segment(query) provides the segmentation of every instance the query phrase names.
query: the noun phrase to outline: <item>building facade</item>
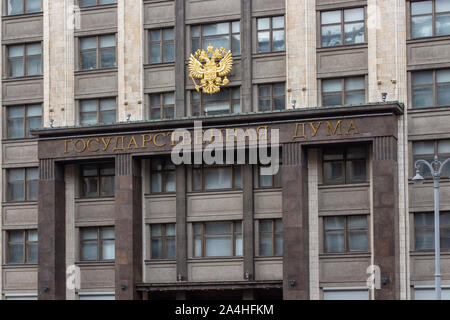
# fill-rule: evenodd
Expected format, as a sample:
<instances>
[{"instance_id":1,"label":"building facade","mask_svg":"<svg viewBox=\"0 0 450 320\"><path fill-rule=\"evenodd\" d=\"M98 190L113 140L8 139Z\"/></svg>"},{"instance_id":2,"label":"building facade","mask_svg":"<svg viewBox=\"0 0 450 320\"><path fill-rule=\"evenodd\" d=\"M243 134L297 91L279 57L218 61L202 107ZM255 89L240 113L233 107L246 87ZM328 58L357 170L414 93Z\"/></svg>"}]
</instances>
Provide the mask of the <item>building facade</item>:
<instances>
[{"instance_id":1,"label":"building facade","mask_svg":"<svg viewBox=\"0 0 450 320\"><path fill-rule=\"evenodd\" d=\"M424 184L413 185L414 160L450 157L450 2L445 0L412 1L398 0L26 0L3 0L1 8L1 144L1 191L0 299L352 299L424 299L434 296L433 183L426 171ZM204 129L219 132L215 139L236 142L238 132L248 133L244 163L222 164L173 163L171 155L180 140L182 145L207 149L204 131L194 131L198 120ZM234 62L227 85L214 95L198 92L189 72L189 55L210 45L232 51ZM450 224L450 167L441 178L441 267L444 298L450 297ZM280 154L281 168L275 176L264 173L267 165L258 155L252 163L250 140L273 142L277 129L280 144L270 152ZM374 270L380 285L368 287L369 270ZM177 129L185 130L181 140L175 139ZM192 161L196 153L185 153Z\"/></svg>"}]
</instances>

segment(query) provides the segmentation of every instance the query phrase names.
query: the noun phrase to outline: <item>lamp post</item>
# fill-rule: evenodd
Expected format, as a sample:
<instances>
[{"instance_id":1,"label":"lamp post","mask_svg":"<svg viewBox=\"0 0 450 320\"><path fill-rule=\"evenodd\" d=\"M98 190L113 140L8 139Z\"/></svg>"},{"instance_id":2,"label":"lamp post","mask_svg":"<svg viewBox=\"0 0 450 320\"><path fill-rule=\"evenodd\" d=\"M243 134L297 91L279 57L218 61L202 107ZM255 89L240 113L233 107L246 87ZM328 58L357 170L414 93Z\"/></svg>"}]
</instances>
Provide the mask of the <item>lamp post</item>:
<instances>
[{"instance_id":1,"label":"lamp post","mask_svg":"<svg viewBox=\"0 0 450 320\"><path fill-rule=\"evenodd\" d=\"M430 162L420 159L415 162L416 174L412 180L415 182L421 182L425 179L420 173L420 165L423 164L429 168L434 182L434 220L435 252L435 288L436 300L441 300L441 285L440 262L440 232L439 201L439 181L441 176L442 170L445 165L450 162L450 157L442 162L438 160L438 156L435 156L434 161Z\"/></svg>"}]
</instances>

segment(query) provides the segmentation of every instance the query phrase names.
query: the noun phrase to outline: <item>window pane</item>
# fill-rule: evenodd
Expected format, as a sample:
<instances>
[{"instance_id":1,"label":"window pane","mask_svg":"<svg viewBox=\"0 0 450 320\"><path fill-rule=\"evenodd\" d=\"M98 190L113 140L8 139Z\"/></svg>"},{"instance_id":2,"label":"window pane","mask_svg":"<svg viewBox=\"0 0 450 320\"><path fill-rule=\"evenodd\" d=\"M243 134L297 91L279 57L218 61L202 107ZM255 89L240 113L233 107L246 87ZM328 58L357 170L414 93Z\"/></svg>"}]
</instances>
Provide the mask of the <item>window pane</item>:
<instances>
[{"instance_id":1,"label":"window pane","mask_svg":"<svg viewBox=\"0 0 450 320\"><path fill-rule=\"evenodd\" d=\"M362 8L357 8L355 9L350 9L344 10L344 21L346 22L359 21L364 20L364 9Z\"/></svg>"},{"instance_id":2,"label":"window pane","mask_svg":"<svg viewBox=\"0 0 450 320\"><path fill-rule=\"evenodd\" d=\"M202 255L202 239L200 238L195 238L194 249L194 256L197 257L201 257Z\"/></svg>"},{"instance_id":3,"label":"window pane","mask_svg":"<svg viewBox=\"0 0 450 320\"><path fill-rule=\"evenodd\" d=\"M161 259L162 257L162 239L160 238L156 238L158 239L152 239L151 242L152 253L151 258L154 259Z\"/></svg>"},{"instance_id":4,"label":"window pane","mask_svg":"<svg viewBox=\"0 0 450 320\"><path fill-rule=\"evenodd\" d=\"M95 242L90 242L88 243L83 243L82 250L82 260L97 260L98 258L98 252L97 243Z\"/></svg>"},{"instance_id":5,"label":"window pane","mask_svg":"<svg viewBox=\"0 0 450 320\"><path fill-rule=\"evenodd\" d=\"M437 87L437 104L440 106L446 106L450 105L450 84L448 85L441 85Z\"/></svg>"},{"instance_id":6,"label":"window pane","mask_svg":"<svg viewBox=\"0 0 450 320\"><path fill-rule=\"evenodd\" d=\"M241 166L235 166L234 169L234 188L238 189L242 187Z\"/></svg>"},{"instance_id":7,"label":"window pane","mask_svg":"<svg viewBox=\"0 0 450 320\"><path fill-rule=\"evenodd\" d=\"M17 242L23 243L25 239L24 238L24 232L22 231L9 231L9 242L14 243L19 243Z\"/></svg>"},{"instance_id":8,"label":"window pane","mask_svg":"<svg viewBox=\"0 0 450 320\"><path fill-rule=\"evenodd\" d=\"M347 159L361 159L366 157L366 148L363 146L359 146L355 147L348 147L347 152Z\"/></svg>"},{"instance_id":9,"label":"window pane","mask_svg":"<svg viewBox=\"0 0 450 320\"><path fill-rule=\"evenodd\" d=\"M415 232L415 249L418 250L422 250L433 249L434 247L434 230L432 229L416 229Z\"/></svg>"},{"instance_id":10,"label":"window pane","mask_svg":"<svg viewBox=\"0 0 450 320\"><path fill-rule=\"evenodd\" d=\"M203 28L203 36L208 36L224 34L228 34L229 32L229 23L219 23L217 24L204 25Z\"/></svg>"},{"instance_id":11,"label":"window pane","mask_svg":"<svg viewBox=\"0 0 450 320\"><path fill-rule=\"evenodd\" d=\"M162 192L162 174L160 173L153 173L151 177L152 186L151 188L152 192Z\"/></svg>"},{"instance_id":12,"label":"window pane","mask_svg":"<svg viewBox=\"0 0 450 320\"><path fill-rule=\"evenodd\" d=\"M343 166L343 162L325 162L324 165L324 179L325 183L343 183L344 181Z\"/></svg>"},{"instance_id":13,"label":"window pane","mask_svg":"<svg viewBox=\"0 0 450 320\"><path fill-rule=\"evenodd\" d=\"M347 218L347 222L348 228L352 229L361 228L366 228L367 226L367 217L365 216L350 216Z\"/></svg>"},{"instance_id":14,"label":"window pane","mask_svg":"<svg viewBox=\"0 0 450 320\"><path fill-rule=\"evenodd\" d=\"M348 238L348 246L349 246L348 250L351 251L366 251L368 250L367 231L349 231Z\"/></svg>"},{"instance_id":15,"label":"window pane","mask_svg":"<svg viewBox=\"0 0 450 320\"><path fill-rule=\"evenodd\" d=\"M164 45L164 62L173 62L174 60L174 43L172 42L166 42Z\"/></svg>"},{"instance_id":16,"label":"window pane","mask_svg":"<svg viewBox=\"0 0 450 320\"><path fill-rule=\"evenodd\" d=\"M210 189L226 189L232 187L231 182L231 170L230 166L225 168L210 168L204 170L205 176L205 189L209 190Z\"/></svg>"},{"instance_id":17,"label":"window pane","mask_svg":"<svg viewBox=\"0 0 450 320\"><path fill-rule=\"evenodd\" d=\"M259 224L260 226L260 232L272 232L272 224L273 224L272 220L260 220Z\"/></svg>"},{"instance_id":18,"label":"window pane","mask_svg":"<svg viewBox=\"0 0 450 320\"><path fill-rule=\"evenodd\" d=\"M10 69L9 67L10 76L13 77L20 77L25 75L24 72L24 63L23 59L19 59L15 60L11 60L9 61Z\"/></svg>"},{"instance_id":19,"label":"window pane","mask_svg":"<svg viewBox=\"0 0 450 320\"><path fill-rule=\"evenodd\" d=\"M441 249L449 249L450 247L450 229L446 228L441 228L440 233L440 243Z\"/></svg>"},{"instance_id":20,"label":"window pane","mask_svg":"<svg viewBox=\"0 0 450 320\"><path fill-rule=\"evenodd\" d=\"M334 94L327 94L323 95L322 100L322 105L325 106L341 105L342 103L342 95L341 93L338 93Z\"/></svg>"},{"instance_id":21,"label":"window pane","mask_svg":"<svg viewBox=\"0 0 450 320\"><path fill-rule=\"evenodd\" d=\"M422 16L420 17L412 17L411 19L412 35L413 38L428 37L432 36L433 29L432 24L432 17L430 16Z\"/></svg>"},{"instance_id":22,"label":"window pane","mask_svg":"<svg viewBox=\"0 0 450 320\"><path fill-rule=\"evenodd\" d=\"M416 107L430 107L434 106L433 87L415 87L417 88L413 88L413 106Z\"/></svg>"},{"instance_id":23,"label":"window pane","mask_svg":"<svg viewBox=\"0 0 450 320\"><path fill-rule=\"evenodd\" d=\"M277 234L276 236L275 234L275 255L282 255L283 253L283 238L281 234Z\"/></svg>"},{"instance_id":24,"label":"window pane","mask_svg":"<svg viewBox=\"0 0 450 320\"><path fill-rule=\"evenodd\" d=\"M81 68L84 70L90 70L95 69L97 68L97 64L96 60L97 58L95 50L94 52L83 52L80 54L82 63Z\"/></svg>"},{"instance_id":25,"label":"window pane","mask_svg":"<svg viewBox=\"0 0 450 320\"><path fill-rule=\"evenodd\" d=\"M449 12L450 10L450 2L447 0L435 0L435 5L436 11L437 13L444 12Z\"/></svg>"},{"instance_id":26,"label":"window pane","mask_svg":"<svg viewBox=\"0 0 450 320\"><path fill-rule=\"evenodd\" d=\"M166 105L170 105L175 104L174 95L174 93L165 93L164 96L164 104Z\"/></svg>"},{"instance_id":27,"label":"window pane","mask_svg":"<svg viewBox=\"0 0 450 320\"><path fill-rule=\"evenodd\" d=\"M345 97L345 104L364 104L365 102L365 92L363 91L360 91L356 92L346 92Z\"/></svg>"},{"instance_id":28,"label":"window pane","mask_svg":"<svg viewBox=\"0 0 450 320\"><path fill-rule=\"evenodd\" d=\"M102 239L114 239L115 237L115 229L112 227L108 227L106 228L102 228L101 231L101 235Z\"/></svg>"},{"instance_id":29,"label":"window pane","mask_svg":"<svg viewBox=\"0 0 450 320\"><path fill-rule=\"evenodd\" d=\"M329 11L327 12L322 12L321 15L322 20L322 24L326 24L339 23L341 22L341 11Z\"/></svg>"},{"instance_id":30,"label":"window pane","mask_svg":"<svg viewBox=\"0 0 450 320\"><path fill-rule=\"evenodd\" d=\"M28 67L27 71L27 75L30 76L37 75L41 75L42 73L42 63L41 56L36 56L38 57L31 57L27 58Z\"/></svg>"},{"instance_id":31,"label":"window pane","mask_svg":"<svg viewBox=\"0 0 450 320\"><path fill-rule=\"evenodd\" d=\"M176 251L175 240L174 238L170 238L166 240L166 259L174 259L176 256Z\"/></svg>"},{"instance_id":32,"label":"window pane","mask_svg":"<svg viewBox=\"0 0 450 320\"><path fill-rule=\"evenodd\" d=\"M337 253L344 252L344 231L327 231L325 236L326 250L327 252L332 253Z\"/></svg>"},{"instance_id":33,"label":"window pane","mask_svg":"<svg viewBox=\"0 0 450 320\"><path fill-rule=\"evenodd\" d=\"M41 116L42 114L42 107L39 105L36 105L32 106L28 106L27 109L27 116L31 117L32 116Z\"/></svg>"},{"instance_id":34,"label":"window pane","mask_svg":"<svg viewBox=\"0 0 450 320\"><path fill-rule=\"evenodd\" d=\"M365 182L366 180L366 161L364 160L356 160L352 161L348 161L347 164L347 178L349 183L361 182Z\"/></svg>"},{"instance_id":35,"label":"window pane","mask_svg":"<svg viewBox=\"0 0 450 320\"><path fill-rule=\"evenodd\" d=\"M113 196L114 194L114 176L109 176L105 177L101 177L101 196Z\"/></svg>"},{"instance_id":36,"label":"window pane","mask_svg":"<svg viewBox=\"0 0 450 320\"><path fill-rule=\"evenodd\" d=\"M37 43L33 44L29 44L26 46L27 54L28 56L33 55L40 55L42 52L42 48L41 43Z\"/></svg>"},{"instance_id":37,"label":"window pane","mask_svg":"<svg viewBox=\"0 0 450 320\"><path fill-rule=\"evenodd\" d=\"M115 241L113 240L105 240L107 241L103 241L102 256L102 260L114 260L115 258Z\"/></svg>"},{"instance_id":38,"label":"window pane","mask_svg":"<svg viewBox=\"0 0 450 320\"><path fill-rule=\"evenodd\" d=\"M114 99L103 99L101 100L100 101L100 109L101 111L110 110L115 110L116 108L116 100Z\"/></svg>"},{"instance_id":39,"label":"window pane","mask_svg":"<svg viewBox=\"0 0 450 320\"><path fill-rule=\"evenodd\" d=\"M29 180L38 180L39 178L39 172L37 168L26 169L26 179Z\"/></svg>"},{"instance_id":40,"label":"window pane","mask_svg":"<svg viewBox=\"0 0 450 320\"><path fill-rule=\"evenodd\" d=\"M80 121L82 125L92 125L97 123L98 121L97 117L97 113L83 113L82 112Z\"/></svg>"},{"instance_id":41,"label":"window pane","mask_svg":"<svg viewBox=\"0 0 450 320\"><path fill-rule=\"evenodd\" d=\"M325 219L324 217L324 222L325 230L344 229L345 225L345 217L326 217Z\"/></svg>"},{"instance_id":42,"label":"window pane","mask_svg":"<svg viewBox=\"0 0 450 320\"><path fill-rule=\"evenodd\" d=\"M416 227L433 226L434 224L434 214L428 213L422 213L420 214L415 214L414 218L414 222Z\"/></svg>"},{"instance_id":43,"label":"window pane","mask_svg":"<svg viewBox=\"0 0 450 320\"><path fill-rule=\"evenodd\" d=\"M201 235L202 233L202 225L201 223L198 223L194 224L194 234L197 235Z\"/></svg>"},{"instance_id":44,"label":"window pane","mask_svg":"<svg viewBox=\"0 0 450 320\"><path fill-rule=\"evenodd\" d=\"M413 145L413 154L416 155L425 155L434 154L434 141L422 141L418 142L414 142Z\"/></svg>"},{"instance_id":45,"label":"window pane","mask_svg":"<svg viewBox=\"0 0 450 320\"><path fill-rule=\"evenodd\" d=\"M166 192L175 192L175 182L176 184L175 177L175 172L173 171L169 171L171 172L166 172Z\"/></svg>"},{"instance_id":46,"label":"window pane","mask_svg":"<svg viewBox=\"0 0 450 320\"><path fill-rule=\"evenodd\" d=\"M273 17L272 20L272 26L274 29L283 28L284 28L284 16L279 16L281 17Z\"/></svg>"},{"instance_id":47,"label":"window pane","mask_svg":"<svg viewBox=\"0 0 450 320\"><path fill-rule=\"evenodd\" d=\"M166 40L174 40L174 29L170 28L171 29L164 29L163 32L163 39Z\"/></svg>"},{"instance_id":48,"label":"window pane","mask_svg":"<svg viewBox=\"0 0 450 320\"><path fill-rule=\"evenodd\" d=\"M82 185L83 195L87 197L96 197L99 195L98 192L98 187L97 183L98 179L99 178L93 177L89 178L84 178L82 182Z\"/></svg>"},{"instance_id":49,"label":"window pane","mask_svg":"<svg viewBox=\"0 0 450 320\"><path fill-rule=\"evenodd\" d=\"M345 36L345 44L352 44L363 43L364 41L364 23L353 23L351 24L345 24L344 28Z\"/></svg>"},{"instance_id":50,"label":"window pane","mask_svg":"<svg viewBox=\"0 0 450 320\"><path fill-rule=\"evenodd\" d=\"M442 15L436 16L436 35L446 35L450 34L450 14L445 14L447 15Z\"/></svg>"},{"instance_id":51,"label":"window pane","mask_svg":"<svg viewBox=\"0 0 450 320\"><path fill-rule=\"evenodd\" d=\"M98 232L97 228L86 228L81 231L81 236L83 240L96 240L98 236Z\"/></svg>"},{"instance_id":52,"label":"window pane","mask_svg":"<svg viewBox=\"0 0 450 320\"><path fill-rule=\"evenodd\" d=\"M240 37L239 33L237 36L236 34L232 36L232 51L234 55L240 55Z\"/></svg>"},{"instance_id":53,"label":"window pane","mask_svg":"<svg viewBox=\"0 0 450 320\"><path fill-rule=\"evenodd\" d=\"M160 49L161 51L161 46L159 43L155 43L151 45L151 53L150 51L151 59L151 63L160 63L161 61L161 54Z\"/></svg>"},{"instance_id":54,"label":"window pane","mask_svg":"<svg viewBox=\"0 0 450 320\"><path fill-rule=\"evenodd\" d=\"M18 138L23 138L25 135L24 119L16 119L14 120L9 120L8 123L8 138L13 138L11 139Z\"/></svg>"},{"instance_id":55,"label":"window pane","mask_svg":"<svg viewBox=\"0 0 450 320\"><path fill-rule=\"evenodd\" d=\"M221 256L232 256L233 249L232 246L232 240L231 236L221 236L219 237L207 238L206 241L206 256L210 257Z\"/></svg>"},{"instance_id":56,"label":"window pane","mask_svg":"<svg viewBox=\"0 0 450 320\"><path fill-rule=\"evenodd\" d=\"M101 50L101 62L102 68L108 68L116 66L116 52L115 48L111 49L105 49Z\"/></svg>"},{"instance_id":57,"label":"window pane","mask_svg":"<svg viewBox=\"0 0 450 320\"><path fill-rule=\"evenodd\" d=\"M273 50L276 51L283 51L285 50L284 37L284 30L281 30L277 31L273 31Z\"/></svg>"},{"instance_id":58,"label":"window pane","mask_svg":"<svg viewBox=\"0 0 450 320\"><path fill-rule=\"evenodd\" d=\"M19 263L24 263L24 245L20 244L15 244L13 245L9 245L9 263L16 263L21 264Z\"/></svg>"},{"instance_id":59,"label":"window pane","mask_svg":"<svg viewBox=\"0 0 450 320\"><path fill-rule=\"evenodd\" d=\"M260 175L260 187L272 187L272 176L268 175Z\"/></svg>"},{"instance_id":60,"label":"window pane","mask_svg":"<svg viewBox=\"0 0 450 320\"><path fill-rule=\"evenodd\" d=\"M167 224L166 227L166 236L175 236L175 224Z\"/></svg>"},{"instance_id":61,"label":"window pane","mask_svg":"<svg viewBox=\"0 0 450 320\"><path fill-rule=\"evenodd\" d=\"M266 30L270 29L270 18L259 18L257 24L258 22L258 30Z\"/></svg>"},{"instance_id":62,"label":"window pane","mask_svg":"<svg viewBox=\"0 0 450 320\"><path fill-rule=\"evenodd\" d=\"M38 181L36 180L37 181L27 182L27 200L34 201L38 199Z\"/></svg>"},{"instance_id":63,"label":"window pane","mask_svg":"<svg viewBox=\"0 0 450 320\"><path fill-rule=\"evenodd\" d=\"M420 85L433 84L433 72L431 71L423 71L421 72L414 72L412 75L412 81L413 85Z\"/></svg>"},{"instance_id":64,"label":"window pane","mask_svg":"<svg viewBox=\"0 0 450 320\"><path fill-rule=\"evenodd\" d=\"M237 235L235 239L235 255L238 256L242 256L242 254L243 240L242 235Z\"/></svg>"},{"instance_id":65,"label":"window pane","mask_svg":"<svg viewBox=\"0 0 450 320\"><path fill-rule=\"evenodd\" d=\"M232 222L226 221L222 222L209 222L205 224L206 228L206 234L209 235L227 234L231 234L231 228Z\"/></svg>"},{"instance_id":66,"label":"window pane","mask_svg":"<svg viewBox=\"0 0 450 320\"><path fill-rule=\"evenodd\" d=\"M341 91L342 89L342 81L339 79L334 79L330 80L323 80L322 83L322 91L326 93L331 92Z\"/></svg>"},{"instance_id":67,"label":"window pane","mask_svg":"<svg viewBox=\"0 0 450 320\"><path fill-rule=\"evenodd\" d=\"M97 45L97 38L95 37L92 37L88 38L82 38L81 41L81 50L96 49Z\"/></svg>"},{"instance_id":68,"label":"window pane","mask_svg":"<svg viewBox=\"0 0 450 320\"><path fill-rule=\"evenodd\" d=\"M441 154L446 153L450 153L450 140L441 140L439 141L438 142L438 153Z\"/></svg>"},{"instance_id":69,"label":"window pane","mask_svg":"<svg viewBox=\"0 0 450 320\"><path fill-rule=\"evenodd\" d=\"M260 255L264 256L268 256L273 255L273 251L272 234L261 234L260 239Z\"/></svg>"},{"instance_id":70,"label":"window pane","mask_svg":"<svg viewBox=\"0 0 450 320\"><path fill-rule=\"evenodd\" d=\"M156 225L152 225L151 228L151 233L152 237L162 236L162 225L158 225L160 224Z\"/></svg>"},{"instance_id":71,"label":"window pane","mask_svg":"<svg viewBox=\"0 0 450 320\"><path fill-rule=\"evenodd\" d=\"M322 26L322 45L323 47L334 46L342 45L341 34L341 27L342 26L339 25L335 26Z\"/></svg>"},{"instance_id":72,"label":"window pane","mask_svg":"<svg viewBox=\"0 0 450 320\"><path fill-rule=\"evenodd\" d=\"M116 45L116 40L115 35L110 35L106 36L101 36L99 40L100 40L100 48L113 47L117 46Z\"/></svg>"},{"instance_id":73,"label":"window pane","mask_svg":"<svg viewBox=\"0 0 450 320\"><path fill-rule=\"evenodd\" d=\"M258 52L260 53L265 52L269 52L270 50L270 32L258 32Z\"/></svg>"},{"instance_id":74,"label":"window pane","mask_svg":"<svg viewBox=\"0 0 450 320\"><path fill-rule=\"evenodd\" d=\"M38 261L38 247L37 243L30 243L32 244L28 244L28 263L37 263Z\"/></svg>"},{"instance_id":75,"label":"window pane","mask_svg":"<svg viewBox=\"0 0 450 320\"><path fill-rule=\"evenodd\" d=\"M18 45L14 46L9 46L8 49L8 56L9 58L18 57L23 57L24 55L24 46L22 45Z\"/></svg>"},{"instance_id":76,"label":"window pane","mask_svg":"<svg viewBox=\"0 0 450 320\"><path fill-rule=\"evenodd\" d=\"M81 0L80 3L80 5L81 7L94 6L97 4L96 1L97 0Z\"/></svg>"},{"instance_id":77,"label":"window pane","mask_svg":"<svg viewBox=\"0 0 450 320\"><path fill-rule=\"evenodd\" d=\"M24 0L8 0L8 15L23 14L24 12Z\"/></svg>"},{"instance_id":78,"label":"window pane","mask_svg":"<svg viewBox=\"0 0 450 320\"><path fill-rule=\"evenodd\" d=\"M236 21L232 22L232 33L239 33L240 31L240 21Z\"/></svg>"},{"instance_id":79,"label":"window pane","mask_svg":"<svg viewBox=\"0 0 450 320\"><path fill-rule=\"evenodd\" d=\"M203 44L203 49L207 50L207 48L210 44L215 48L225 48L226 50L230 50L229 36L221 36L223 37L212 38L208 38L204 39ZM237 53L235 52L234 52L235 54Z\"/></svg>"},{"instance_id":80,"label":"window pane","mask_svg":"<svg viewBox=\"0 0 450 320\"><path fill-rule=\"evenodd\" d=\"M414 15L432 13L432 1L421 1L417 2L412 2L411 5L411 11L412 15Z\"/></svg>"}]
</instances>

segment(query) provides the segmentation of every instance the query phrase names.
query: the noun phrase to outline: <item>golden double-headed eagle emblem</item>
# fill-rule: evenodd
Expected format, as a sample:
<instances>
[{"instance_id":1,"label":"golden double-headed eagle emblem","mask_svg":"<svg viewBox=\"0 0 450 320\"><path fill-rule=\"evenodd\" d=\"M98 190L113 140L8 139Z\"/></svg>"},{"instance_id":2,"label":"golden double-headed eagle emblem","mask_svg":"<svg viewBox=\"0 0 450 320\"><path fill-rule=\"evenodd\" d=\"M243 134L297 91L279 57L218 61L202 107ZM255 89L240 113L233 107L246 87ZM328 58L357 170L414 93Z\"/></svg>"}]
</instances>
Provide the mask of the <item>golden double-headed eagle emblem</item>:
<instances>
[{"instance_id":1,"label":"golden double-headed eagle emblem","mask_svg":"<svg viewBox=\"0 0 450 320\"><path fill-rule=\"evenodd\" d=\"M226 76L230 73L233 63L233 59L231 51L227 51L223 48L216 48L214 51L214 47L210 44L207 48L207 51L200 49L190 56L189 65L189 75L194 82L195 88L199 93L201 88L204 93L213 94L220 91L220 87L226 85L230 82ZM195 78L200 80L200 85L196 83Z\"/></svg>"}]
</instances>

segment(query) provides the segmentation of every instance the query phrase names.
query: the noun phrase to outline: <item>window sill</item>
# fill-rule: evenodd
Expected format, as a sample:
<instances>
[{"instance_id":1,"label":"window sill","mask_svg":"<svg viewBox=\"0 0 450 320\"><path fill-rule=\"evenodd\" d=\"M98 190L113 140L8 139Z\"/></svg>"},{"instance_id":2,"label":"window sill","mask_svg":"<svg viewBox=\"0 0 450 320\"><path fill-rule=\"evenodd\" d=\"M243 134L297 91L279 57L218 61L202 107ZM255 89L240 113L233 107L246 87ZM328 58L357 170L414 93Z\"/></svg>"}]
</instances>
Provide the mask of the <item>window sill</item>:
<instances>
[{"instance_id":1,"label":"window sill","mask_svg":"<svg viewBox=\"0 0 450 320\"><path fill-rule=\"evenodd\" d=\"M80 198L75 198L75 201L78 202L86 202L103 201L113 201L115 200L115 196L110 196L108 197L102 197L84 198L78 197Z\"/></svg>"},{"instance_id":2,"label":"window sill","mask_svg":"<svg viewBox=\"0 0 450 320\"><path fill-rule=\"evenodd\" d=\"M419 113L427 113L432 112L445 111L450 110L450 106L433 106L431 107L415 107L417 108L412 107L408 109L408 113L412 114Z\"/></svg>"},{"instance_id":3,"label":"window sill","mask_svg":"<svg viewBox=\"0 0 450 320\"><path fill-rule=\"evenodd\" d=\"M115 260L107 260L103 261L77 261L76 260L75 265L80 266L96 266L100 265L104 266L105 265L110 266L108 265L114 266L115 264Z\"/></svg>"},{"instance_id":4,"label":"window sill","mask_svg":"<svg viewBox=\"0 0 450 320\"><path fill-rule=\"evenodd\" d=\"M36 263L25 263L21 264L17 263L13 264L7 263L2 265L3 269L21 268L37 268L38 266L38 264Z\"/></svg>"},{"instance_id":5,"label":"window sill","mask_svg":"<svg viewBox=\"0 0 450 320\"><path fill-rule=\"evenodd\" d=\"M7 201L1 203L3 204L1 205L10 207L17 206L27 206L36 205L38 204L38 200L31 200L29 201Z\"/></svg>"},{"instance_id":6,"label":"window sill","mask_svg":"<svg viewBox=\"0 0 450 320\"><path fill-rule=\"evenodd\" d=\"M419 257L421 256L428 257L426 256L433 257L434 257L434 249L429 249L431 250L410 250L410 256L415 256ZM449 256L450 256L450 250L446 250L444 251L441 249L440 255Z\"/></svg>"},{"instance_id":7,"label":"window sill","mask_svg":"<svg viewBox=\"0 0 450 320\"><path fill-rule=\"evenodd\" d=\"M254 53L252 54L252 58L256 58L271 57L285 57L286 55L286 51L276 51L274 52L270 52L258 53Z\"/></svg>"},{"instance_id":8,"label":"window sill","mask_svg":"<svg viewBox=\"0 0 450 320\"><path fill-rule=\"evenodd\" d=\"M234 256L228 257L230 256L226 256L222 257L196 257L190 258L186 261L195 263L210 262L214 262L233 261L243 261L243 257L241 256Z\"/></svg>"},{"instance_id":9,"label":"window sill","mask_svg":"<svg viewBox=\"0 0 450 320\"><path fill-rule=\"evenodd\" d=\"M115 4L108 4L91 6L79 7L79 8L81 12L86 11L93 11L103 9L113 8L117 8L117 3L113 3Z\"/></svg>"},{"instance_id":10,"label":"window sill","mask_svg":"<svg viewBox=\"0 0 450 320\"><path fill-rule=\"evenodd\" d=\"M339 184L319 184L318 187L319 189L334 188L345 188L364 187L369 187L371 183L367 182L361 182L359 183L351 183L345 184L347 183Z\"/></svg>"},{"instance_id":11,"label":"window sill","mask_svg":"<svg viewBox=\"0 0 450 320\"><path fill-rule=\"evenodd\" d=\"M149 198L163 198L172 197L176 197L176 192L167 192L165 193L150 193L144 194L144 197Z\"/></svg>"},{"instance_id":12,"label":"window sill","mask_svg":"<svg viewBox=\"0 0 450 320\"><path fill-rule=\"evenodd\" d=\"M370 258L371 254L370 252L347 252L343 253L321 253L319 254L319 258L329 259L344 258L350 258L348 259L355 258Z\"/></svg>"},{"instance_id":13,"label":"window sill","mask_svg":"<svg viewBox=\"0 0 450 320\"><path fill-rule=\"evenodd\" d=\"M103 68L84 70L78 70L74 71L75 76L76 75L89 74L102 73L106 73L114 71L118 71L118 67L117 66L115 67L107 68Z\"/></svg>"},{"instance_id":14,"label":"window sill","mask_svg":"<svg viewBox=\"0 0 450 320\"><path fill-rule=\"evenodd\" d=\"M450 40L450 35L438 35L440 36L435 36L416 38L411 38L407 39L406 43L408 44L421 43L432 41L439 41Z\"/></svg>"},{"instance_id":15,"label":"window sill","mask_svg":"<svg viewBox=\"0 0 450 320\"><path fill-rule=\"evenodd\" d=\"M340 50L346 50L363 49L368 47L368 43L366 42L362 43L345 45L334 46L324 47L320 47L318 46L316 50L318 53L322 52L326 52Z\"/></svg>"},{"instance_id":16,"label":"window sill","mask_svg":"<svg viewBox=\"0 0 450 320\"><path fill-rule=\"evenodd\" d=\"M154 265L163 264L173 264L177 262L177 260L175 259L146 259L145 262L146 265L151 265L156 264Z\"/></svg>"},{"instance_id":17,"label":"window sill","mask_svg":"<svg viewBox=\"0 0 450 320\"><path fill-rule=\"evenodd\" d=\"M282 191L282 187L257 187L259 188L254 188L254 191L262 192L267 191L267 192L276 191Z\"/></svg>"},{"instance_id":18,"label":"window sill","mask_svg":"<svg viewBox=\"0 0 450 320\"><path fill-rule=\"evenodd\" d=\"M260 256L255 256L255 261L268 261L277 260L281 260L283 259L283 255L264 256L258 255Z\"/></svg>"},{"instance_id":19,"label":"window sill","mask_svg":"<svg viewBox=\"0 0 450 320\"><path fill-rule=\"evenodd\" d=\"M196 195L215 194L240 194L244 191L241 189L218 189L216 190L207 190L193 191L187 192L187 195L198 196Z\"/></svg>"},{"instance_id":20,"label":"window sill","mask_svg":"<svg viewBox=\"0 0 450 320\"><path fill-rule=\"evenodd\" d=\"M18 19L36 17L42 17L43 15L43 11L39 11L41 12L28 13L9 15L2 15L2 20L4 21Z\"/></svg>"},{"instance_id":21,"label":"window sill","mask_svg":"<svg viewBox=\"0 0 450 320\"><path fill-rule=\"evenodd\" d=\"M33 76L28 76L16 77L12 77L2 78L2 81L5 83L19 81L37 80L41 80L43 79L43 75L37 75Z\"/></svg>"},{"instance_id":22,"label":"window sill","mask_svg":"<svg viewBox=\"0 0 450 320\"><path fill-rule=\"evenodd\" d=\"M175 62L163 62L161 63L150 63L144 64L144 69L151 69L163 67L173 67L175 66Z\"/></svg>"}]
</instances>

